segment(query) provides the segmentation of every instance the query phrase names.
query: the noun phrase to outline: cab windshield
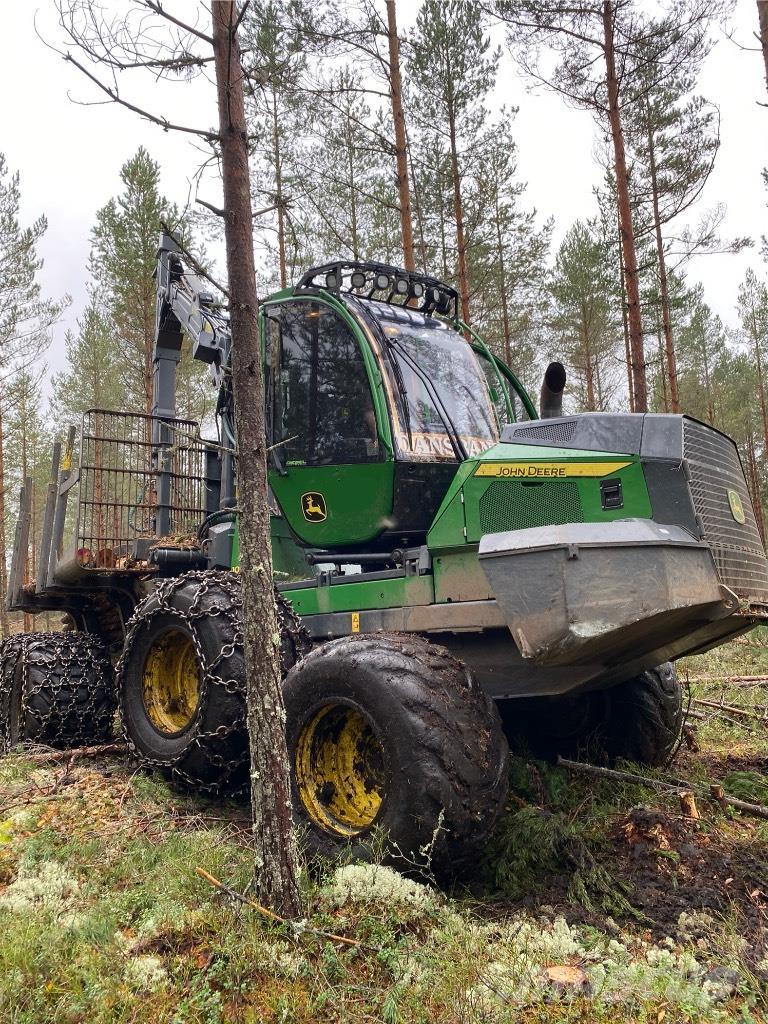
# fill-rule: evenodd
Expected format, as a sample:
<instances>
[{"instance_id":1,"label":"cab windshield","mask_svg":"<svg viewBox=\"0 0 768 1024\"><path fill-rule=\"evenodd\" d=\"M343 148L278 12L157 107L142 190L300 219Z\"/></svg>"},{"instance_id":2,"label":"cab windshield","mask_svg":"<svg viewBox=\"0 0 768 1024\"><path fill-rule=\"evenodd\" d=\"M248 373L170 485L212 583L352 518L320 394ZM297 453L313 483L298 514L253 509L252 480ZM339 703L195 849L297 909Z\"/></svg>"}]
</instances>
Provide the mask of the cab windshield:
<instances>
[{"instance_id":1,"label":"cab windshield","mask_svg":"<svg viewBox=\"0 0 768 1024\"><path fill-rule=\"evenodd\" d=\"M458 438L469 456L476 454L495 444L499 437L497 419L491 404L487 381L477 356L468 342L460 335L438 320L400 308L376 308L376 316L390 347L387 361L389 390L393 399L396 441L400 450L417 455L456 457L450 434Z\"/></svg>"}]
</instances>

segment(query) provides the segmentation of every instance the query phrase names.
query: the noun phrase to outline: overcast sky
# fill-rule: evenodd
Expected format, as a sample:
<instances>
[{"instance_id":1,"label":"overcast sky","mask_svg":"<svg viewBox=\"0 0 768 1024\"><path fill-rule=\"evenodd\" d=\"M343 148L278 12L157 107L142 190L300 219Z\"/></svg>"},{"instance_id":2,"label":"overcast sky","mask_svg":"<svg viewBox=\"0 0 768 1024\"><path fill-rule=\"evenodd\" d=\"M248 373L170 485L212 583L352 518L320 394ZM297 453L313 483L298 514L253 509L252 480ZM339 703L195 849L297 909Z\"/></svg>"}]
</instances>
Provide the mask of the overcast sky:
<instances>
[{"instance_id":1,"label":"overcast sky","mask_svg":"<svg viewBox=\"0 0 768 1024\"><path fill-rule=\"evenodd\" d=\"M54 332L49 361L52 369L61 366L64 330L74 325L85 304L89 237L96 211L120 189L119 167L143 144L162 167L162 189L167 196L182 206L187 201L200 157L189 137L161 130L115 104L80 106L72 102L99 100L96 90L39 39L34 26L49 42L63 44L52 4L5 0L3 58L0 62L1 127L0 146L11 169L21 173L22 213L25 222L44 212L50 226L41 250L45 263L41 278L47 296L72 295L72 306ZM768 100L759 51L745 52L727 38L721 36L701 75L699 93L720 104L722 143L715 171L701 200L700 211L721 202L728 206L724 235L758 237L768 231L768 198L759 173L768 162L768 110L757 103ZM594 214L592 190L601 175L593 160L593 126L589 114L568 108L557 96L541 91L531 93L505 60L503 83L497 91L498 101L521 108L515 123L520 175L528 184L527 199L543 217L554 215L556 243L575 218ZM765 275L757 247L738 256L710 256L697 259L689 266L689 279L703 281L707 300L728 324L735 325L734 306L738 284L750 264ZM208 127L216 122L213 91L204 81L156 85L148 81L131 95L149 107L183 123ZM737 0L732 35L744 46L755 47L756 8L754 0ZM399 0L399 18L404 25L413 20L419 0Z\"/></svg>"}]
</instances>

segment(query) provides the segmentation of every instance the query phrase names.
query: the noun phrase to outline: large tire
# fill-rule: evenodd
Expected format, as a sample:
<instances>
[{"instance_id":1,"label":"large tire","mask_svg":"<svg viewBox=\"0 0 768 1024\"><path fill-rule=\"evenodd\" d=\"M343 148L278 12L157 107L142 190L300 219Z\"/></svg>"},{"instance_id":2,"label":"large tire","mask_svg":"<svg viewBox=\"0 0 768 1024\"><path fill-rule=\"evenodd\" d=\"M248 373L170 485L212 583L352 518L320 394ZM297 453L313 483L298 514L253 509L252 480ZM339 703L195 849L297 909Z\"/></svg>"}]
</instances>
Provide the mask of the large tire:
<instances>
[{"instance_id":1,"label":"large tire","mask_svg":"<svg viewBox=\"0 0 768 1024\"><path fill-rule=\"evenodd\" d=\"M664 766L671 760L678 746L684 716L682 690L673 665L665 663L606 690L561 697L499 701L505 731L513 748L522 746L536 756L549 759L558 756L589 759L610 764L622 759L650 767Z\"/></svg>"},{"instance_id":2,"label":"large tire","mask_svg":"<svg viewBox=\"0 0 768 1024\"><path fill-rule=\"evenodd\" d=\"M442 648L417 637L376 635L341 638L316 649L287 674L284 684L287 740L295 815L309 852L322 858L383 856L400 867L430 866L440 874L459 869L478 854L493 826L507 793L507 747L496 708L472 679L464 665Z\"/></svg>"},{"instance_id":3,"label":"large tire","mask_svg":"<svg viewBox=\"0 0 768 1024\"><path fill-rule=\"evenodd\" d=\"M142 765L162 770L173 782L200 792L233 793L246 789L249 775L248 741L246 719L246 682L243 651L241 580L236 573L207 571L193 572L162 582L136 609L128 625L123 653L118 666L118 690L123 730L128 745ZM277 594L283 674L309 647L308 636L286 600Z\"/></svg>"},{"instance_id":4,"label":"large tire","mask_svg":"<svg viewBox=\"0 0 768 1024\"><path fill-rule=\"evenodd\" d=\"M108 741L113 735L116 700L112 666L105 646L98 638L80 632L53 632L21 635L7 639L0 648L0 730L4 747L8 749L23 741L31 741L63 749Z\"/></svg>"}]
</instances>

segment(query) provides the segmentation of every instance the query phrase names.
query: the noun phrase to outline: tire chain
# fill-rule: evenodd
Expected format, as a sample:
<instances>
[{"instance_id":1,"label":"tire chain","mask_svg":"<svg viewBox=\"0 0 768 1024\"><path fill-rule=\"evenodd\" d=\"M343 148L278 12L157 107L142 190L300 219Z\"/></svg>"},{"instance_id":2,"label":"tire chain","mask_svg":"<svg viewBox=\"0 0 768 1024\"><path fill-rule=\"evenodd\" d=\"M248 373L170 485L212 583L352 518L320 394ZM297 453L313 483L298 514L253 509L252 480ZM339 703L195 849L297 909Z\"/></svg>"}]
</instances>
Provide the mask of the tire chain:
<instances>
[{"instance_id":1,"label":"tire chain","mask_svg":"<svg viewBox=\"0 0 768 1024\"><path fill-rule=\"evenodd\" d=\"M98 637L71 631L23 634L6 639L0 646L0 750L7 751L11 745L11 714L16 669L20 659L23 672L19 718L23 733L31 727L31 734L19 737L61 749L107 740L113 737L116 700L112 666L105 646Z\"/></svg>"},{"instance_id":2,"label":"tire chain","mask_svg":"<svg viewBox=\"0 0 768 1024\"><path fill-rule=\"evenodd\" d=\"M227 736L240 732L247 736L246 705L246 681L226 672L227 661L243 650L244 639L242 621L242 582L238 573L219 570L200 570L162 581L155 588L150 598L137 608L127 625L124 648L116 668L118 695L123 736L132 755L144 766L171 773L173 781L201 792L215 795L225 791L231 795L244 791L245 785L234 786L229 782L248 761L248 743L243 743L242 753L234 761L216 753L209 740L224 740ZM179 763L189 754L186 748L173 760L152 758L139 750L128 732L121 680L135 635L157 614L165 614L178 620L190 633L201 672L201 689L197 712L198 718L204 717L208 702L215 698L216 690L240 697L241 711L233 721L210 732L196 731L194 741L212 766L221 769L222 779L217 783L205 783L182 769ZM312 648L311 636L285 597L275 588L275 597L280 634L280 652L282 675ZM219 616L226 621L221 634L230 638L213 659L207 659L194 624L201 618ZM173 599L176 592L192 583L198 585L195 597L187 612L175 607Z\"/></svg>"}]
</instances>

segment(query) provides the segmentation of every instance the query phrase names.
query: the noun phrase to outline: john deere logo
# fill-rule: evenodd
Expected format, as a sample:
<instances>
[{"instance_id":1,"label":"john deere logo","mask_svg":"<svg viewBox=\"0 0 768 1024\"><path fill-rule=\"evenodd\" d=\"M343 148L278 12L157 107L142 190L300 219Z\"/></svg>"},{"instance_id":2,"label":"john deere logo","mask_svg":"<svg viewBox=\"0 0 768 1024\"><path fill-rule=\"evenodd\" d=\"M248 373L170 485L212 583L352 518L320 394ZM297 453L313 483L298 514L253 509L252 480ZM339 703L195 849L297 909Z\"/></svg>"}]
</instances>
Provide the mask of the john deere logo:
<instances>
[{"instance_id":1,"label":"john deere logo","mask_svg":"<svg viewBox=\"0 0 768 1024\"><path fill-rule=\"evenodd\" d=\"M303 516L309 522L315 523L324 521L327 517L327 511L324 497L318 492L309 492L302 495L301 500Z\"/></svg>"},{"instance_id":2,"label":"john deere logo","mask_svg":"<svg viewBox=\"0 0 768 1024\"><path fill-rule=\"evenodd\" d=\"M731 512L734 520L741 524L745 524L745 514L741 498L737 491L730 489L727 492Z\"/></svg>"}]
</instances>

